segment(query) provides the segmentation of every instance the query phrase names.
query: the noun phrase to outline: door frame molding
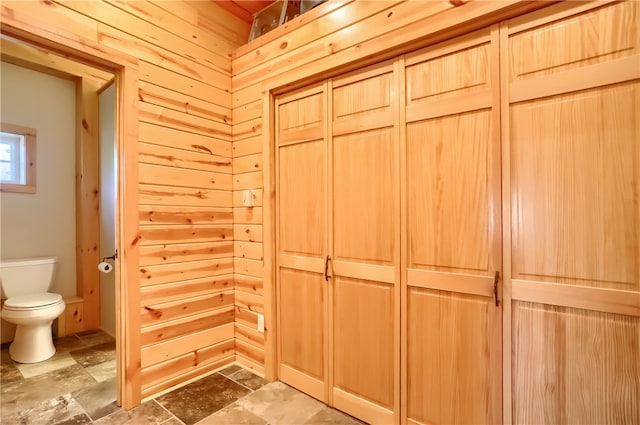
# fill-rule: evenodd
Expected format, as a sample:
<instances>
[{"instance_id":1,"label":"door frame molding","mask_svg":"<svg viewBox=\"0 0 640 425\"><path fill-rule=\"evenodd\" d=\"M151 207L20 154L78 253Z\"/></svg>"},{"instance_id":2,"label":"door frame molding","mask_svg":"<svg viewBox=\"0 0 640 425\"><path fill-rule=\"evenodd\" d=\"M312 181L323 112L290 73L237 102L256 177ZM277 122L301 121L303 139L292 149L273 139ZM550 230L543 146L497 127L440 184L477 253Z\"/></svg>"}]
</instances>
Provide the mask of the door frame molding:
<instances>
[{"instance_id":1,"label":"door frame molding","mask_svg":"<svg viewBox=\"0 0 640 425\"><path fill-rule=\"evenodd\" d=\"M116 80L116 147L118 161L116 223L116 246L119 252L119 260L116 264L116 341L117 403L127 410L141 404L140 346L139 317L139 277L138 180L137 146L138 124L137 92L138 86L138 59L106 47L90 40L83 39L68 30L51 26L39 26L31 24L28 15L3 5L1 14L0 29L1 34L81 63L113 72Z\"/></svg>"}]
</instances>

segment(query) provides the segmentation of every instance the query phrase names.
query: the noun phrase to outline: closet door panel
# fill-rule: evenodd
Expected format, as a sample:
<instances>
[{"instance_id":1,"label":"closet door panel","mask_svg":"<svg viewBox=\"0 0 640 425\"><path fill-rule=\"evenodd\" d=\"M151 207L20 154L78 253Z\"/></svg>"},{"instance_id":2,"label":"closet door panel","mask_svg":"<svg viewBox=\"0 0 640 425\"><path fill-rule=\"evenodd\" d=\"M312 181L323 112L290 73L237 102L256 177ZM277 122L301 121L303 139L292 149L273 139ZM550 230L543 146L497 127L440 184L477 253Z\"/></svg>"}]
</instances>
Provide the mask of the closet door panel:
<instances>
[{"instance_id":1,"label":"closet door panel","mask_svg":"<svg viewBox=\"0 0 640 425\"><path fill-rule=\"evenodd\" d=\"M326 300L323 275L299 270L281 268L280 276L280 300L283 306L296 306L295 308L283 307L280 319L281 326L280 330L282 343L282 349L281 364L291 367L322 381L324 380L324 340L325 306Z\"/></svg>"},{"instance_id":2,"label":"closet door panel","mask_svg":"<svg viewBox=\"0 0 640 425\"><path fill-rule=\"evenodd\" d=\"M334 177L333 200L334 242L334 259L336 264L341 261L359 262L375 264L392 264L394 259L394 221L389 211L393 204L396 190L393 186L394 182L394 164L388 159L393 158L394 149L392 129L386 128L357 133L334 138Z\"/></svg>"},{"instance_id":3,"label":"closet door panel","mask_svg":"<svg viewBox=\"0 0 640 425\"><path fill-rule=\"evenodd\" d=\"M640 362L637 355L640 349L640 318L635 317L523 302L516 302L513 311L514 328L513 389L513 423L560 424L631 424L640 423L640 410L637 405L640 398Z\"/></svg>"},{"instance_id":4,"label":"closet door panel","mask_svg":"<svg viewBox=\"0 0 640 425\"><path fill-rule=\"evenodd\" d=\"M333 135L350 134L360 131L393 126L397 119L394 113L394 107L397 103L397 99L393 99L396 93L392 62L387 61L348 75L336 78L332 82L333 89L332 94L332 131Z\"/></svg>"},{"instance_id":5,"label":"closet door panel","mask_svg":"<svg viewBox=\"0 0 640 425\"><path fill-rule=\"evenodd\" d=\"M279 150L279 200L278 204L280 213L279 244L281 254L320 258L326 249L327 233L325 210L326 199L325 176L325 152L326 148L323 139L283 146Z\"/></svg>"},{"instance_id":6,"label":"closet door panel","mask_svg":"<svg viewBox=\"0 0 640 425\"><path fill-rule=\"evenodd\" d=\"M512 312L510 320L513 358L510 367L512 387L511 414L514 423L638 423L640 419L640 143L640 50L638 1L602 3L582 3L564 2L503 23L501 30L502 59L504 74L503 96L509 103L502 116L505 149L504 166L508 176L505 207L511 237L505 249L510 251Z\"/></svg>"},{"instance_id":7,"label":"closet door panel","mask_svg":"<svg viewBox=\"0 0 640 425\"><path fill-rule=\"evenodd\" d=\"M394 229L395 219L393 214L396 192L393 186L395 166L389 159L394 157L392 129L377 129L333 138L333 220L334 224L332 268L333 276L333 396L334 406L368 422L377 423L393 422L395 395L394 383L396 323L394 317L397 313L394 294L397 271L394 263L397 244Z\"/></svg>"},{"instance_id":8,"label":"closet door panel","mask_svg":"<svg viewBox=\"0 0 640 425\"><path fill-rule=\"evenodd\" d=\"M480 92L491 88L490 61L490 44L489 32L485 30L480 33L474 33L467 36L460 37L455 41L456 47L452 48L450 43L442 49L436 48L407 55L406 81L407 89L407 106L411 107L437 100ZM431 78L423 78L427 75Z\"/></svg>"},{"instance_id":9,"label":"closet door panel","mask_svg":"<svg viewBox=\"0 0 640 425\"><path fill-rule=\"evenodd\" d=\"M324 277L324 267L327 249L326 141L324 137L324 102L323 85L317 85L279 97L276 101L277 219L277 264L278 342L279 376L283 381L323 401L327 401L327 349L327 284Z\"/></svg>"},{"instance_id":10,"label":"closet door panel","mask_svg":"<svg viewBox=\"0 0 640 425\"><path fill-rule=\"evenodd\" d=\"M497 27L489 28L407 55L406 60L406 247L406 282L403 286L406 334L403 345L405 363L406 418L408 423L501 423L501 360L502 338L501 327L502 309L497 305L500 292L496 285L496 275L502 269L500 203L500 142L498 129L497 64Z\"/></svg>"},{"instance_id":11,"label":"closet door panel","mask_svg":"<svg viewBox=\"0 0 640 425\"><path fill-rule=\"evenodd\" d=\"M334 354L334 387L347 391L360 397L390 409L393 409L393 381L394 335L393 322L387 319L392 316L394 307L393 286L364 280L338 277L334 281L334 324L333 328L334 340L333 346Z\"/></svg>"},{"instance_id":12,"label":"closet door panel","mask_svg":"<svg viewBox=\"0 0 640 425\"><path fill-rule=\"evenodd\" d=\"M570 4L556 7L554 11L559 20L553 22L544 18L550 14L542 10L513 20L510 25L514 33L508 45L509 67L503 71L510 81L527 81L532 82L533 78L546 76L601 63L611 62L640 53L640 39L637 1L622 1L600 7L583 6L592 9L581 12L579 6Z\"/></svg>"},{"instance_id":13,"label":"closet door panel","mask_svg":"<svg viewBox=\"0 0 640 425\"><path fill-rule=\"evenodd\" d=\"M387 61L332 80L330 117L332 117L331 164L331 189L332 257L330 270L333 276L331 293L332 323L332 358L333 370L332 393L334 406L370 423L398 423L399 324L399 172L397 79L392 62Z\"/></svg>"},{"instance_id":14,"label":"closet door panel","mask_svg":"<svg viewBox=\"0 0 640 425\"><path fill-rule=\"evenodd\" d=\"M494 392L486 391L494 386L495 348L490 346L490 342L501 335L492 335L500 330L500 316L493 313L494 306L487 303L485 297L410 287L407 304L409 327L407 365L411 372L408 377L408 409L410 417L422 423L442 424L495 423L500 422L500 412L492 408Z\"/></svg>"},{"instance_id":15,"label":"closet door panel","mask_svg":"<svg viewBox=\"0 0 640 425\"><path fill-rule=\"evenodd\" d=\"M495 423L501 421L500 392L501 309L495 305L492 276L499 265L499 255L493 247L495 195L491 180L495 151L491 149L491 111L477 111L407 125L408 268L407 287L407 417L419 423Z\"/></svg>"},{"instance_id":16,"label":"closet door panel","mask_svg":"<svg viewBox=\"0 0 640 425\"><path fill-rule=\"evenodd\" d=\"M324 130L325 105L323 92L318 92L318 85L315 85L298 91L291 95L287 95L280 97L277 109L277 139L279 144L288 142L323 138Z\"/></svg>"},{"instance_id":17,"label":"closet door panel","mask_svg":"<svg viewBox=\"0 0 640 425\"><path fill-rule=\"evenodd\" d=\"M391 104L391 86L393 81L391 72L387 72L382 74L373 76L369 78L359 78L364 75L360 74L358 80L352 83L345 83L344 79L341 85L335 87L333 94L335 101L333 105L333 117L335 122L341 119L357 119L364 115L369 115L372 111L381 110L387 110Z\"/></svg>"},{"instance_id":18,"label":"closet door panel","mask_svg":"<svg viewBox=\"0 0 640 425\"><path fill-rule=\"evenodd\" d=\"M513 278L568 284L639 291L640 224L637 212L640 136L637 125L640 114L640 86L631 82L572 93L517 104L511 107L512 195L512 213L517 219L513 232Z\"/></svg>"},{"instance_id":19,"label":"closet door panel","mask_svg":"<svg viewBox=\"0 0 640 425\"><path fill-rule=\"evenodd\" d=\"M490 180L491 159L489 145L491 138L491 111L484 110L407 124L407 152L409 236L409 268L487 274L492 261L490 241L494 228Z\"/></svg>"}]
</instances>

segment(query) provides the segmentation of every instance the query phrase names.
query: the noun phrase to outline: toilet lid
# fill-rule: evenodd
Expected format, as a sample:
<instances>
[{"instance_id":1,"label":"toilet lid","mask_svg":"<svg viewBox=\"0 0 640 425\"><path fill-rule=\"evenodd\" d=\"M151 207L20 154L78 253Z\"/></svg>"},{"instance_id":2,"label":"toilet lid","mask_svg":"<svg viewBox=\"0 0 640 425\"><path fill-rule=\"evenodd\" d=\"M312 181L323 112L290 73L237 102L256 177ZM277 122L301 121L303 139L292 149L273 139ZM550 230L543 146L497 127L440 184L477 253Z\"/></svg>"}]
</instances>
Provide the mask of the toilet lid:
<instances>
[{"instance_id":1,"label":"toilet lid","mask_svg":"<svg viewBox=\"0 0 640 425\"><path fill-rule=\"evenodd\" d=\"M62 296L59 294L44 292L46 293L40 293L18 296L7 299L4 304L4 308L17 309L27 309L40 308L56 304L62 301Z\"/></svg>"}]
</instances>

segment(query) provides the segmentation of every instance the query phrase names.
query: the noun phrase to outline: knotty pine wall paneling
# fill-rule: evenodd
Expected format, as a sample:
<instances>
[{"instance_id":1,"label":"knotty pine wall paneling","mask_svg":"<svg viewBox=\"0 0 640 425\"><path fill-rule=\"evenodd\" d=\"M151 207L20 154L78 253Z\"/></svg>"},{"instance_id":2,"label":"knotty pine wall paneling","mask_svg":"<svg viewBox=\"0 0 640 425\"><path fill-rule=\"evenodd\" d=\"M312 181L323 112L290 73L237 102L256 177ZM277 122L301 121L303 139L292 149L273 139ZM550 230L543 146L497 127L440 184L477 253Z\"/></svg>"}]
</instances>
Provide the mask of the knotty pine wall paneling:
<instances>
[{"instance_id":1,"label":"knotty pine wall paneling","mask_svg":"<svg viewBox=\"0 0 640 425\"><path fill-rule=\"evenodd\" d=\"M94 44L138 58L138 144L139 210L125 212L139 217L139 280L134 283L139 294L139 330L141 379L133 395L138 401L234 361L234 302L233 276L234 264L234 233L231 86L231 53L247 40L249 26L211 2L189 1L172 1L168 2L107 0L103 1L2 1L2 15L28 16L35 26L45 27L66 38ZM246 268L256 275L255 267Z\"/></svg>"},{"instance_id":2,"label":"knotty pine wall paneling","mask_svg":"<svg viewBox=\"0 0 640 425\"><path fill-rule=\"evenodd\" d=\"M236 354L237 361L259 373L264 373L264 333L257 331L258 314L264 314L263 297L263 236L262 231L263 213L262 190L263 186L262 125L262 101L260 93L251 93L250 102L233 110L233 198L235 302L236 314L235 324ZM253 207L243 206L243 193L250 190L249 196L253 199Z\"/></svg>"}]
</instances>

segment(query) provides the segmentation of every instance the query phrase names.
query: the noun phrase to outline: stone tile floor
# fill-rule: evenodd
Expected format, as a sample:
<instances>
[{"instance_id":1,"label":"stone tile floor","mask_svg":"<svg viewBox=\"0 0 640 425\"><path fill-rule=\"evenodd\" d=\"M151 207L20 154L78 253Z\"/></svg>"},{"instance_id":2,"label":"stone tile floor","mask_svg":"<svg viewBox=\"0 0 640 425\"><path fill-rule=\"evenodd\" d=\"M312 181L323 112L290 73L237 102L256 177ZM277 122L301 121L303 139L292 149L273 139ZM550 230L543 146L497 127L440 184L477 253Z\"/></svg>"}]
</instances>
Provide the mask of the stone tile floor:
<instances>
[{"instance_id":1,"label":"stone tile floor","mask_svg":"<svg viewBox=\"0 0 640 425\"><path fill-rule=\"evenodd\" d=\"M2 345L0 379L0 424L57 424L61 425L84 424L108 425L113 424L161 424L165 425L226 424L276 425L281 424L330 424L363 425L360 421L331 408L281 382L270 383L237 365L233 365L147 402L127 412L115 404L116 379L115 362L115 340L103 331L89 331L54 340L57 350L56 355L47 361L34 364L19 364L9 359L8 346Z\"/></svg>"}]
</instances>

